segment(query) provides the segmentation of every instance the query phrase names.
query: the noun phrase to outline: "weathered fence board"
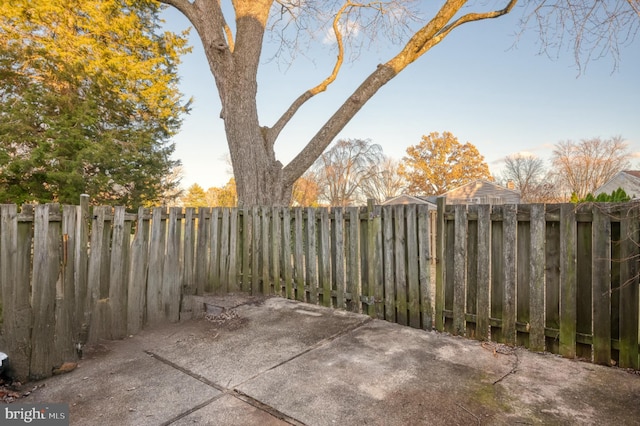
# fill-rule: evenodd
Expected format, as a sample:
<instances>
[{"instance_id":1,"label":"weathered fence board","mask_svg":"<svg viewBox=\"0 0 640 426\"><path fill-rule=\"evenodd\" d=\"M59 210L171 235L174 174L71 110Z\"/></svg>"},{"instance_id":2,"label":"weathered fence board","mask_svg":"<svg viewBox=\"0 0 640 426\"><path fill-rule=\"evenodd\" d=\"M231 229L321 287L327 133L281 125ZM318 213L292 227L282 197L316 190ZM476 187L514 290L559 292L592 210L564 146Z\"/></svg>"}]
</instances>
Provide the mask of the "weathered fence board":
<instances>
[{"instance_id":1,"label":"weathered fence board","mask_svg":"<svg viewBox=\"0 0 640 426\"><path fill-rule=\"evenodd\" d=\"M621 368L640 369L639 346L635 341L639 335L639 285L638 250L640 239L639 231L640 231L638 210L628 208L623 211L621 225L620 279L621 283L619 291L620 295L620 307L619 364Z\"/></svg>"},{"instance_id":2,"label":"weathered fence board","mask_svg":"<svg viewBox=\"0 0 640 426\"><path fill-rule=\"evenodd\" d=\"M172 207L169 211L168 226L165 257L162 271L161 288L161 292L162 318L175 322L179 321L180 292L180 269L181 243L182 239L179 218L182 209L178 207Z\"/></svg>"},{"instance_id":3,"label":"weathered fence board","mask_svg":"<svg viewBox=\"0 0 640 426\"><path fill-rule=\"evenodd\" d=\"M283 294L282 290L282 281L280 272L281 256L281 246L283 239L281 228L282 228L282 220L280 216L280 209L274 207L271 210L271 233L270 237L271 273L272 280L274 287L274 294L281 295Z\"/></svg>"},{"instance_id":4,"label":"weathered fence board","mask_svg":"<svg viewBox=\"0 0 640 426\"><path fill-rule=\"evenodd\" d=\"M294 260L295 264L294 269L296 293L296 300L301 301L306 301L305 282L305 273L306 267L304 247L304 236L303 232L304 228L303 209L300 207L294 209Z\"/></svg>"},{"instance_id":5,"label":"weathered fence board","mask_svg":"<svg viewBox=\"0 0 640 426\"><path fill-rule=\"evenodd\" d=\"M529 240L530 244L529 251L530 255L528 267L529 269L529 295L530 299L529 308L529 349L536 351L544 351L545 347L545 283L544 279L545 261L545 216L544 205L540 204L531 205L529 230L531 235Z\"/></svg>"},{"instance_id":6,"label":"weathered fence board","mask_svg":"<svg viewBox=\"0 0 640 426\"><path fill-rule=\"evenodd\" d=\"M611 360L611 239L611 226L606 211L596 208L593 212L592 230L593 234L593 274L592 281L593 289L592 293L593 301L593 355L595 363L604 364L609 364Z\"/></svg>"},{"instance_id":7,"label":"weathered fence board","mask_svg":"<svg viewBox=\"0 0 640 426\"><path fill-rule=\"evenodd\" d=\"M195 268L196 238L196 213L195 208L186 208L184 214L184 240L183 263L181 270L181 281L183 290L182 290L185 295L192 295L196 293L195 274Z\"/></svg>"},{"instance_id":8,"label":"weathered fence board","mask_svg":"<svg viewBox=\"0 0 640 426\"><path fill-rule=\"evenodd\" d=\"M435 326L438 331L444 331L444 326L445 293L444 289L445 263L445 245L446 240L445 231L445 199L440 197L437 201L436 240L436 282L435 307Z\"/></svg>"},{"instance_id":9,"label":"weathered fence board","mask_svg":"<svg viewBox=\"0 0 640 426\"><path fill-rule=\"evenodd\" d=\"M127 289L125 280L128 273L125 263L126 256L129 245L130 224L125 234L125 208L121 206L115 208L113 223L112 229L113 229L111 248L110 276L109 289L109 300L111 315L111 338L120 339L126 336L127 328Z\"/></svg>"},{"instance_id":10,"label":"weathered fence board","mask_svg":"<svg viewBox=\"0 0 640 426\"><path fill-rule=\"evenodd\" d=\"M164 208L154 208L152 212L151 225L151 231L149 245L148 286L147 284L146 318L149 323L156 323L163 317L162 296L162 276L165 254L165 240L167 227L165 218L163 218Z\"/></svg>"},{"instance_id":11,"label":"weathered fence board","mask_svg":"<svg viewBox=\"0 0 640 426\"><path fill-rule=\"evenodd\" d=\"M406 261L405 257L406 241L404 215L404 206L398 204L394 209L394 242L395 276L396 306L396 322L402 325L409 325L408 316L407 291L406 274Z\"/></svg>"},{"instance_id":12,"label":"weathered fence board","mask_svg":"<svg viewBox=\"0 0 640 426\"><path fill-rule=\"evenodd\" d=\"M420 295L419 307L421 311L421 317L422 321L421 325L423 329L430 330L433 328L433 307L432 298L433 292L431 282L431 247L432 247L430 235L431 231L431 223L428 208L425 204L418 206L418 253L419 297Z\"/></svg>"},{"instance_id":13,"label":"weathered fence board","mask_svg":"<svg viewBox=\"0 0 640 426\"><path fill-rule=\"evenodd\" d=\"M347 282L347 289L351 296L350 309L355 312L361 312L361 301L360 303L361 288L360 283L361 279L361 266L360 262L361 254L361 242L359 229L360 227L359 208L354 207L347 208L349 220L349 225L348 229L349 235L348 241L349 253L347 268L348 281Z\"/></svg>"},{"instance_id":14,"label":"weathered fence board","mask_svg":"<svg viewBox=\"0 0 640 426\"><path fill-rule=\"evenodd\" d=\"M331 257L330 253L331 249L330 235L331 233L330 226L329 213L327 209L322 209L320 212L318 235L319 233L319 250L318 254L319 274L319 286L322 290L321 302L323 306L331 307L331 265L330 261Z\"/></svg>"},{"instance_id":15,"label":"weathered fence board","mask_svg":"<svg viewBox=\"0 0 640 426\"><path fill-rule=\"evenodd\" d=\"M51 256L51 253L59 254L56 245L58 245L60 229L50 224L49 219L50 208L54 214L57 205L36 205L34 216L33 276L32 280L33 292L32 304L34 315L32 334L32 348L30 368L30 378L40 379L50 375L51 365L56 361L51 359L55 353L54 346L56 283L59 273L59 258Z\"/></svg>"},{"instance_id":16,"label":"weathered fence board","mask_svg":"<svg viewBox=\"0 0 640 426\"><path fill-rule=\"evenodd\" d=\"M146 299L147 266L148 262L149 232L150 222L144 218L147 213L144 208L140 207L138 211L135 234L131 247L131 255L129 265L128 295L127 302L127 334L134 334L140 331L143 327L145 319Z\"/></svg>"},{"instance_id":17,"label":"weathered fence board","mask_svg":"<svg viewBox=\"0 0 640 426\"><path fill-rule=\"evenodd\" d=\"M342 208L336 208L334 213L333 240L335 243L333 246L333 254L332 258L333 266L333 274L335 283L334 287L336 296L335 299L335 306L342 308L346 307L345 300L345 246L344 233L345 223Z\"/></svg>"},{"instance_id":18,"label":"weathered fence board","mask_svg":"<svg viewBox=\"0 0 640 426\"><path fill-rule=\"evenodd\" d=\"M385 310L385 318L387 321L396 322L396 295L394 269L394 241L393 218L393 206L387 205L382 208L381 212L383 219L383 244L384 250L383 254L384 272L383 280L385 298L384 302Z\"/></svg>"},{"instance_id":19,"label":"weathered fence board","mask_svg":"<svg viewBox=\"0 0 640 426\"><path fill-rule=\"evenodd\" d=\"M421 309L420 305L421 301L420 295L419 258L417 213L415 205L410 205L406 207L406 231L405 235L406 247L406 281L408 297L409 326L416 328L421 328Z\"/></svg>"},{"instance_id":20,"label":"weathered fence board","mask_svg":"<svg viewBox=\"0 0 640 426\"><path fill-rule=\"evenodd\" d=\"M477 340L488 340L490 327L490 261L490 251L485 248L490 247L491 237L491 230L490 209L490 205L478 205L477 232L477 274L476 303L477 321L475 329Z\"/></svg>"},{"instance_id":21,"label":"weathered fence board","mask_svg":"<svg viewBox=\"0 0 640 426\"><path fill-rule=\"evenodd\" d=\"M575 206L571 204L562 204L560 214L560 280L561 284L560 303L560 354L571 359L576 356L576 334L577 312L576 304L577 296L576 234L576 221Z\"/></svg>"},{"instance_id":22,"label":"weathered fence board","mask_svg":"<svg viewBox=\"0 0 640 426\"><path fill-rule=\"evenodd\" d=\"M384 293L382 256L383 240L383 226L380 206L369 206L367 210L369 218L367 229L367 250L368 254L367 259L367 314L378 319L384 319Z\"/></svg>"},{"instance_id":23,"label":"weathered fence board","mask_svg":"<svg viewBox=\"0 0 640 426\"><path fill-rule=\"evenodd\" d=\"M511 204L502 206L503 222L503 256L504 260L503 267L503 279L504 287L503 296L502 337L505 343L513 345L516 343L516 274L517 270L516 263L516 247L517 231L516 206Z\"/></svg>"},{"instance_id":24,"label":"weathered fence board","mask_svg":"<svg viewBox=\"0 0 640 426\"><path fill-rule=\"evenodd\" d=\"M478 221L470 218L478 214L478 205L472 205L468 207L469 220L467 220L467 234L465 240L466 247L464 248L466 255L466 269L465 273L466 279L466 312L463 310L465 317L464 325L466 329L465 334L471 338L476 338L477 308L478 287L477 262L478 252L477 248L478 244ZM476 317L476 321L465 321L468 314L472 318Z\"/></svg>"},{"instance_id":25,"label":"weathered fence board","mask_svg":"<svg viewBox=\"0 0 640 426\"><path fill-rule=\"evenodd\" d=\"M1 235L0 242L0 285L2 301L2 335L9 337L4 339L4 350L11 355L11 363L15 371L19 372L19 379L24 380L28 374L31 356L31 336L32 316L29 286L29 272L32 233L31 226L26 226L17 222L17 205L1 205L0 228ZM25 213L24 207L21 212ZM29 260L25 261L25 257Z\"/></svg>"},{"instance_id":26,"label":"weathered fence board","mask_svg":"<svg viewBox=\"0 0 640 426\"><path fill-rule=\"evenodd\" d=\"M307 208L307 214L306 227L307 235L305 255L306 275L306 281L308 288L308 301L315 304L318 303L318 283L317 242L316 219L315 210L312 208Z\"/></svg>"},{"instance_id":27,"label":"weathered fence board","mask_svg":"<svg viewBox=\"0 0 640 426\"><path fill-rule=\"evenodd\" d=\"M74 257L76 252L75 247L76 210L74 206L62 206L61 241L61 273L56 285L55 316L55 345L56 364L61 364L66 361L73 360L76 356L74 343L77 339L77 330L75 294Z\"/></svg>"}]
</instances>

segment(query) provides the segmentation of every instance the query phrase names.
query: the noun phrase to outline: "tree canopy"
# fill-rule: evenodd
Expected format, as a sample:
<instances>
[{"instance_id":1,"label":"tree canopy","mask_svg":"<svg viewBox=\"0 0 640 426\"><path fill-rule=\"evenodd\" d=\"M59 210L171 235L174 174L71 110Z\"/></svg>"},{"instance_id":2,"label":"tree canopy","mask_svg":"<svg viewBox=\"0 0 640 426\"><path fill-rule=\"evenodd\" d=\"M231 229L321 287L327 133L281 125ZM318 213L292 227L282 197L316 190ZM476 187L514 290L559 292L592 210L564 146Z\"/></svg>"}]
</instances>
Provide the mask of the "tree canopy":
<instances>
[{"instance_id":1,"label":"tree canopy","mask_svg":"<svg viewBox=\"0 0 640 426\"><path fill-rule=\"evenodd\" d=\"M459 27L477 21L498 18L513 11L519 0L486 1L446 0L435 2L388 0L369 2L306 0L235 0L229 5L218 0L159 0L175 7L190 20L202 41L209 67L213 75L222 105L220 116L223 120L239 195L239 203L245 205L268 204L289 205L293 184L320 156L344 127L375 94L382 87ZM542 50L562 49L570 42L579 62L588 60L592 52L597 56L611 55L617 58L617 46L633 38L638 28L637 0L588 1L551 0L522 2L525 27L537 27L542 35ZM280 45L279 55L284 57L290 46L294 50L301 47L304 36L328 33L335 39L336 58L324 81L311 83L274 122L266 125L260 121L256 97L258 89L257 76L264 44L273 39ZM359 43L351 36L361 30L375 38L385 38L400 45L396 55L361 77L361 83L344 101L308 141L301 141L299 153L285 166L276 157L274 147L281 133L301 107L322 92L337 79L350 47ZM358 49L349 51L357 58Z\"/></svg>"},{"instance_id":2,"label":"tree canopy","mask_svg":"<svg viewBox=\"0 0 640 426\"><path fill-rule=\"evenodd\" d=\"M191 185L181 199L181 203L186 207L207 207L209 204L206 195L205 190L198 184L196 183Z\"/></svg>"},{"instance_id":3,"label":"tree canopy","mask_svg":"<svg viewBox=\"0 0 640 426\"><path fill-rule=\"evenodd\" d=\"M208 206L227 207L233 207L237 206L237 196L235 180L236 179L232 178L222 187L213 187L208 189L206 195Z\"/></svg>"},{"instance_id":4,"label":"tree canopy","mask_svg":"<svg viewBox=\"0 0 640 426\"><path fill-rule=\"evenodd\" d=\"M179 178L171 172L180 163L170 158L174 148L168 139L180 128L181 116L188 108L181 103L176 69L182 53L186 51L186 34L161 33L159 29L159 3L149 0L15 0L0 3L0 184L0 202L51 202L76 203L80 194L89 193L95 203L121 204L130 207L155 204L172 192L175 196Z\"/></svg>"},{"instance_id":5,"label":"tree canopy","mask_svg":"<svg viewBox=\"0 0 640 426\"><path fill-rule=\"evenodd\" d=\"M403 158L400 171L408 183L408 189L411 193L427 195L438 195L465 184L480 179L492 180L488 166L475 146L470 143L461 144L454 135L449 132L440 133L434 132L422 137L420 143L407 148L407 155Z\"/></svg>"}]
</instances>

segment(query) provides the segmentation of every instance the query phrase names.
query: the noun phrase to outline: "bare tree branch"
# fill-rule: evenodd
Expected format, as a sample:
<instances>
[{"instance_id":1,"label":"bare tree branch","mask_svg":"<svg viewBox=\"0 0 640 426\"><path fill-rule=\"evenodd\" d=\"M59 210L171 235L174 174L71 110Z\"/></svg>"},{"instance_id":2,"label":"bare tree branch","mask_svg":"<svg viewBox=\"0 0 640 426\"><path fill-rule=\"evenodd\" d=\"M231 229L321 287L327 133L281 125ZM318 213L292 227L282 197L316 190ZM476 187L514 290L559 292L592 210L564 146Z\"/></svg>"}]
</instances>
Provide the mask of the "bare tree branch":
<instances>
[{"instance_id":1,"label":"bare tree branch","mask_svg":"<svg viewBox=\"0 0 640 426\"><path fill-rule=\"evenodd\" d=\"M306 102L316 95L324 91L336 80L345 57L345 49L342 31L340 27L340 23L343 17L348 17L351 11L358 8L373 8L377 10L381 13L385 12L382 2L362 3L357 3L347 0L336 13L333 20L332 27L336 40L338 51L335 64L330 75L318 85L308 90L299 96L289 107L272 127L267 129L266 135L267 143L273 145L278 136L291 119ZM284 6L285 7L284 3L278 2Z\"/></svg>"},{"instance_id":2,"label":"bare tree branch","mask_svg":"<svg viewBox=\"0 0 640 426\"><path fill-rule=\"evenodd\" d=\"M523 19L523 32L531 21L535 22L542 44L539 52L551 57L557 57L565 44L572 46L575 60L579 73L583 72L586 64L592 60L610 55L614 60L613 69L617 68L619 60L619 47L633 41L640 30L639 0L615 0L586 2L581 0L538 0L525 3L525 8L530 10Z\"/></svg>"},{"instance_id":3,"label":"bare tree branch","mask_svg":"<svg viewBox=\"0 0 640 426\"><path fill-rule=\"evenodd\" d=\"M306 170L310 167L339 132L374 94L401 71L442 40L452 29L465 23L501 16L511 11L517 0L510 0L506 7L498 11L483 13L467 14L450 24L449 23L467 1L463 0L449 0L440 9L431 21L424 26L412 37L399 54L383 65L379 65L375 70L336 111L319 131L291 162L284 167L283 174L286 183L291 184ZM454 26L449 29L448 25Z\"/></svg>"},{"instance_id":4,"label":"bare tree branch","mask_svg":"<svg viewBox=\"0 0 640 426\"><path fill-rule=\"evenodd\" d=\"M465 23L489 19L493 19L507 14L511 11L518 1L519 0L510 0L508 4L503 9L484 13L470 13L463 16L443 28L434 39L433 45L429 46L426 45L420 49L425 51L418 53L421 55L443 39L445 37L454 29Z\"/></svg>"}]
</instances>

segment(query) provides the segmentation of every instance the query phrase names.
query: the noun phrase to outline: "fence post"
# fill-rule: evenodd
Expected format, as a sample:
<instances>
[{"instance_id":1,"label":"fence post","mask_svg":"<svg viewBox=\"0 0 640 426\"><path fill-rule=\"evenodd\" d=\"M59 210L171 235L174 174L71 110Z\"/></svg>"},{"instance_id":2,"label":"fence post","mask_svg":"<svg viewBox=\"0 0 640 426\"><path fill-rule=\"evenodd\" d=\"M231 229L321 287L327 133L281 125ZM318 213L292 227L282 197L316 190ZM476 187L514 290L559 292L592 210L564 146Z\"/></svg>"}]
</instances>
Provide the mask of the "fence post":
<instances>
[{"instance_id":1,"label":"fence post","mask_svg":"<svg viewBox=\"0 0 640 426\"><path fill-rule=\"evenodd\" d=\"M576 256L576 216L573 204L567 203L561 205L560 220L560 281L561 285L560 294L560 354L565 357L570 358L575 358L576 354L576 329L577 325L576 288L577 283Z\"/></svg>"},{"instance_id":2,"label":"fence post","mask_svg":"<svg viewBox=\"0 0 640 426\"><path fill-rule=\"evenodd\" d=\"M445 264L446 260L444 256L445 244L445 217L446 197L439 197L437 201L436 243L436 284L435 307L435 326L438 331L444 331L444 307L445 303L444 286L444 278Z\"/></svg>"},{"instance_id":3,"label":"fence post","mask_svg":"<svg viewBox=\"0 0 640 426\"><path fill-rule=\"evenodd\" d=\"M467 297L466 274L465 260L467 256L467 206L463 204L454 205L455 228L454 226L453 267L453 334L464 336L466 328L466 301Z\"/></svg>"},{"instance_id":4,"label":"fence post","mask_svg":"<svg viewBox=\"0 0 640 426\"><path fill-rule=\"evenodd\" d=\"M75 318L79 325L77 338L77 343L81 345L87 343L90 317L90 310L87 309L88 279L88 262L89 254L88 249L90 220L89 201L90 197L86 194L81 194L80 199L80 204L76 209L77 218L76 222L75 237L76 242L75 249L76 251L74 259L75 283L75 299L76 309Z\"/></svg>"},{"instance_id":5,"label":"fence post","mask_svg":"<svg viewBox=\"0 0 640 426\"><path fill-rule=\"evenodd\" d=\"M282 209L282 235L283 239L282 244L282 249L283 263L282 261L284 284L285 288L284 295L287 299L294 299L294 289L292 286L293 282L292 261L291 219L291 210L286 207Z\"/></svg>"},{"instance_id":6,"label":"fence post","mask_svg":"<svg viewBox=\"0 0 640 426\"><path fill-rule=\"evenodd\" d=\"M61 271L56 291L56 319L55 346L58 359L57 366L67 361L75 360L77 356L75 345L78 334L78 320L76 316L76 308L78 304L75 299L75 273L74 269L75 263L74 257L77 251L75 247L77 243L76 238L77 220L81 220L77 214L77 210L75 206L66 205L62 206L61 239L62 250Z\"/></svg>"},{"instance_id":7,"label":"fence post","mask_svg":"<svg viewBox=\"0 0 640 426\"><path fill-rule=\"evenodd\" d=\"M55 261L55 255L58 251L59 233L50 225L49 218L50 211L58 211L57 205L36 205L34 217L33 279L32 283L33 299L33 311L34 315L33 328L31 336L32 348L30 367L30 377L37 380L50 376L54 357L54 343L56 282L59 271L59 263Z\"/></svg>"},{"instance_id":8,"label":"fence post","mask_svg":"<svg viewBox=\"0 0 640 426\"><path fill-rule=\"evenodd\" d=\"M431 241L431 235L434 230L431 226L431 215L427 205L418 205L418 243L419 251L418 255L419 269L419 276L420 298L422 321L422 328L426 330L431 330L433 326L433 310L432 297L431 274L431 265L433 261L433 257Z\"/></svg>"},{"instance_id":9,"label":"fence post","mask_svg":"<svg viewBox=\"0 0 640 426\"><path fill-rule=\"evenodd\" d=\"M368 286L367 293L368 299L367 314L373 317L380 319L384 319L384 307L382 303L384 296L384 291L381 280L381 263L380 254L382 251L382 232L381 207L374 204L374 200L368 200L368 204L367 209L368 213L367 248L368 253L367 256L368 260L367 265Z\"/></svg>"},{"instance_id":10,"label":"fence post","mask_svg":"<svg viewBox=\"0 0 640 426\"><path fill-rule=\"evenodd\" d=\"M383 247L382 260L384 267L383 277L384 295L384 300L385 320L392 322L396 322L396 297L394 254L394 223L393 219L394 205L386 205L381 208L382 219Z\"/></svg>"},{"instance_id":11,"label":"fence post","mask_svg":"<svg viewBox=\"0 0 640 426\"><path fill-rule=\"evenodd\" d=\"M31 228L17 223L17 205L2 205L0 217L0 283L3 331L2 335L7 353L10 357L12 373L16 379L23 381L28 378L31 353L31 342L30 338L32 322L32 316L29 287L29 260L31 248ZM29 213L33 216L32 206L23 206L22 213Z\"/></svg>"},{"instance_id":12,"label":"fence post","mask_svg":"<svg viewBox=\"0 0 640 426\"><path fill-rule=\"evenodd\" d=\"M491 263L491 206L487 204L478 206L477 235L477 272L476 303L476 326L475 331L477 340L486 340L489 338L491 305L490 307L491 283L490 267Z\"/></svg>"},{"instance_id":13,"label":"fence post","mask_svg":"<svg viewBox=\"0 0 640 426\"><path fill-rule=\"evenodd\" d=\"M517 242L517 207L513 204L503 205L503 251L504 263L503 278L504 290L502 328L502 337L505 343L512 345L516 344L517 294L517 282L516 273L517 267L516 262Z\"/></svg>"},{"instance_id":14,"label":"fence post","mask_svg":"<svg viewBox=\"0 0 640 426\"><path fill-rule=\"evenodd\" d=\"M317 304L318 283L317 252L317 243L316 224L315 209L309 207L307 210L307 236L305 253L306 257L306 280L308 287L308 300L310 303Z\"/></svg>"},{"instance_id":15,"label":"fence post","mask_svg":"<svg viewBox=\"0 0 640 426\"><path fill-rule=\"evenodd\" d=\"M611 223L609 213L609 209L604 206L594 204L591 209L593 213L592 230L593 251L592 262L592 274L593 344L593 363L609 365L611 361Z\"/></svg>"},{"instance_id":16,"label":"fence post","mask_svg":"<svg viewBox=\"0 0 640 426\"><path fill-rule=\"evenodd\" d=\"M126 279L128 275L128 266L125 262L129 247L129 238L130 228L125 226L125 209L123 206L115 207L112 225L113 232L112 236L111 249L109 283L109 301L111 316L110 321L112 338L119 339L125 337L127 332L127 286ZM129 232L125 232L127 228Z\"/></svg>"},{"instance_id":17,"label":"fence post","mask_svg":"<svg viewBox=\"0 0 640 426\"><path fill-rule=\"evenodd\" d=\"M159 322L162 318L162 276L163 266L165 259L166 231L166 221L163 217L165 210L163 207L155 207L152 212L152 220L150 232L149 251L149 264L147 280L146 303L146 323L153 324Z\"/></svg>"},{"instance_id":18,"label":"fence post","mask_svg":"<svg viewBox=\"0 0 640 426\"><path fill-rule=\"evenodd\" d=\"M169 219L166 246L166 253L162 275L161 286L162 289L161 302L164 309L164 318L176 323L179 319L180 301L180 275L179 271L182 234L181 231L182 211L182 207L171 207L169 213Z\"/></svg>"},{"instance_id":19,"label":"fence post","mask_svg":"<svg viewBox=\"0 0 640 426\"><path fill-rule=\"evenodd\" d=\"M417 205L406 206L406 243L407 283L409 318L409 326L416 328L421 328L421 307L419 266L419 236L417 210Z\"/></svg>"},{"instance_id":20,"label":"fence post","mask_svg":"<svg viewBox=\"0 0 640 426\"><path fill-rule=\"evenodd\" d=\"M619 367L640 369L639 356L639 279L638 275L639 241L638 206L624 210L621 222L621 227L620 282L620 344Z\"/></svg>"},{"instance_id":21,"label":"fence post","mask_svg":"<svg viewBox=\"0 0 640 426\"><path fill-rule=\"evenodd\" d=\"M531 256L529 261L530 279L529 288L530 302L529 306L530 312L530 325L529 348L534 351L544 351L545 347L545 278L544 274L545 268L545 230L546 224L544 204L533 204L531 207L530 218L530 231L531 235L530 244L530 250Z\"/></svg>"},{"instance_id":22,"label":"fence post","mask_svg":"<svg viewBox=\"0 0 640 426\"><path fill-rule=\"evenodd\" d=\"M132 244L129 270L128 291L127 307L128 311L127 316L127 334L134 334L141 330L143 326L145 314L147 273L149 246L149 221L144 216L148 213L143 207L139 207L138 212L135 236Z\"/></svg>"}]
</instances>

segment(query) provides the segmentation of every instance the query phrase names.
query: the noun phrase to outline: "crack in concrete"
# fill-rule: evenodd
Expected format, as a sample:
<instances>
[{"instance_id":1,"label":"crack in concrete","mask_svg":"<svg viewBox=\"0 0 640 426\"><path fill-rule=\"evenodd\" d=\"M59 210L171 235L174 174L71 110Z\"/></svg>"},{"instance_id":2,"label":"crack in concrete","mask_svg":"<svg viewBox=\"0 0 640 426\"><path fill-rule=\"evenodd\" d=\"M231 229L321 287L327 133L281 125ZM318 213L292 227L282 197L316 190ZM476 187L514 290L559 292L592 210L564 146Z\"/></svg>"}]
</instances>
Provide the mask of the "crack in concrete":
<instances>
[{"instance_id":1,"label":"crack in concrete","mask_svg":"<svg viewBox=\"0 0 640 426\"><path fill-rule=\"evenodd\" d=\"M346 328L326 338L319 341L297 354L264 370L231 388L220 385L199 374L197 374L149 350L143 350L146 354L171 367L217 390L222 393L186 411L163 423L162 426L167 426L203 408L227 394L273 416L289 424L296 426L304 426L304 423L281 412L275 408L263 403L236 388L264 374L296 359L312 351L322 347L343 336L350 333L368 323L372 321L372 317L366 317L361 321Z\"/></svg>"},{"instance_id":2,"label":"crack in concrete","mask_svg":"<svg viewBox=\"0 0 640 426\"><path fill-rule=\"evenodd\" d=\"M331 342L351 332L372 321L372 317L366 317L365 319L338 332L333 335L319 341L308 348L293 356L264 370L240 383L236 386L240 386L250 381L255 379L265 373L275 369L300 357L312 351L322 347Z\"/></svg>"},{"instance_id":3,"label":"crack in concrete","mask_svg":"<svg viewBox=\"0 0 640 426\"><path fill-rule=\"evenodd\" d=\"M289 424L296 426L305 426L303 423L283 413L272 407L265 404L234 388L225 387L214 382L199 374L197 374L149 350L144 350L145 353L165 364L205 384L219 391L220 394L179 414L166 422L162 423L162 426L167 426L203 408L226 395L236 398Z\"/></svg>"},{"instance_id":4,"label":"crack in concrete","mask_svg":"<svg viewBox=\"0 0 640 426\"><path fill-rule=\"evenodd\" d=\"M495 381L494 380L493 385L495 385L499 383L509 376L516 373L519 366L519 362L520 360L516 350L514 350L510 355L514 355L516 360L515 364L511 370Z\"/></svg>"}]
</instances>

